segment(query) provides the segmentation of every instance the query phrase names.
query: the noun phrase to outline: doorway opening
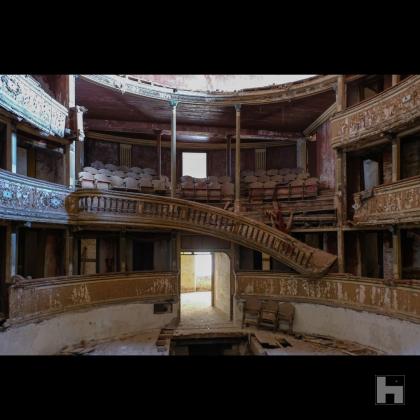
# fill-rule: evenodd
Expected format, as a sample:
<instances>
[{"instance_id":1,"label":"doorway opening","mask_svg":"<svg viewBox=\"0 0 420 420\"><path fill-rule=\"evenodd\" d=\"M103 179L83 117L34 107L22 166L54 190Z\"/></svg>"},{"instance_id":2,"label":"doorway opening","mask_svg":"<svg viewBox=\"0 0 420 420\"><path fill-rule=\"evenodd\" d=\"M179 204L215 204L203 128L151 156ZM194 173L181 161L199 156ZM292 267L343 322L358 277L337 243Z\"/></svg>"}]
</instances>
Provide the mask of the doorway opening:
<instances>
[{"instance_id":1,"label":"doorway opening","mask_svg":"<svg viewBox=\"0 0 420 420\"><path fill-rule=\"evenodd\" d=\"M203 325L229 322L231 318L231 289L230 258L226 253L220 252L181 252L181 323L184 325Z\"/></svg>"}]
</instances>

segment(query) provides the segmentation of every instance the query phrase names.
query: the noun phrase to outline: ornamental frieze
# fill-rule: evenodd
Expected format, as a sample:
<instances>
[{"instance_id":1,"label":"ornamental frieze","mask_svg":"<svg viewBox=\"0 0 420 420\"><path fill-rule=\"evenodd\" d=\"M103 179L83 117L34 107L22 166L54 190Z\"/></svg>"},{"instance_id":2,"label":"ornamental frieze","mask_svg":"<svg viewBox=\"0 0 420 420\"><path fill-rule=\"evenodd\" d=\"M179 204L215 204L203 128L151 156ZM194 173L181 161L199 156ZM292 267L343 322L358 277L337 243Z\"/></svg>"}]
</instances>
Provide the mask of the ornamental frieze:
<instances>
[{"instance_id":1,"label":"ornamental frieze","mask_svg":"<svg viewBox=\"0 0 420 420\"><path fill-rule=\"evenodd\" d=\"M65 107L48 95L33 78L22 75L0 75L0 106L22 118L46 133L50 135L64 136L65 124L68 111Z\"/></svg>"},{"instance_id":2,"label":"ornamental frieze","mask_svg":"<svg viewBox=\"0 0 420 420\"><path fill-rule=\"evenodd\" d=\"M388 131L397 131L412 121L420 117L420 76L414 76L405 80L398 85L390 89L344 111L338 114L331 120L332 140L332 146L338 146L360 140L369 136L375 136Z\"/></svg>"}]
</instances>

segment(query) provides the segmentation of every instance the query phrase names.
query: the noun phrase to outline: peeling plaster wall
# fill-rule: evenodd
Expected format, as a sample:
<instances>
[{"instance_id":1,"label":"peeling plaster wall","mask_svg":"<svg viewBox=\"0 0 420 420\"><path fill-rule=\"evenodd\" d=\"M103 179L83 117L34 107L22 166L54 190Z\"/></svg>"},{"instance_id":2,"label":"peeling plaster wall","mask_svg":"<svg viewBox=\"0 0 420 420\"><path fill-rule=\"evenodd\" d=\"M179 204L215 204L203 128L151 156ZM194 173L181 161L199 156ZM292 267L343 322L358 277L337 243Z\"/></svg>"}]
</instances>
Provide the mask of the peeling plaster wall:
<instances>
[{"instance_id":1,"label":"peeling plaster wall","mask_svg":"<svg viewBox=\"0 0 420 420\"><path fill-rule=\"evenodd\" d=\"M226 314L230 316L230 260L227 254L220 252L215 252L214 255L215 260L214 263L214 301L215 307L219 309Z\"/></svg>"},{"instance_id":2,"label":"peeling plaster wall","mask_svg":"<svg viewBox=\"0 0 420 420\"><path fill-rule=\"evenodd\" d=\"M389 147L386 147L383 153L382 160L383 158L383 184L388 184L392 182L392 148L390 144Z\"/></svg>"},{"instance_id":3,"label":"peeling plaster wall","mask_svg":"<svg viewBox=\"0 0 420 420\"><path fill-rule=\"evenodd\" d=\"M319 127L316 133L316 141L317 145L316 150L316 177L318 177L323 188L335 189L335 153L331 146L330 141L331 137L330 122L328 121Z\"/></svg>"},{"instance_id":4,"label":"peeling plaster wall","mask_svg":"<svg viewBox=\"0 0 420 420\"><path fill-rule=\"evenodd\" d=\"M0 332L0 355L54 355L66 346L73 346L83 341L110 339L116 337L133 334L150 329L164 327L176 319L179 307L179 303L173 304L173 313L153 314L153 303L134 303L130 304L113 305L59 315L41 322L8 328L5 332Z\"/></svg>"},{"instance_id":5,"label":"peeling plaster wall","mask_svg":"<svg viewBox=\"0 0 420 420\"><path fill-rule=\"evenodd\" d=\"M195 269L195 264L194 255L185 254L181 256L181 293L192 292L196 292Z\"/></svg>"}]
</instances>

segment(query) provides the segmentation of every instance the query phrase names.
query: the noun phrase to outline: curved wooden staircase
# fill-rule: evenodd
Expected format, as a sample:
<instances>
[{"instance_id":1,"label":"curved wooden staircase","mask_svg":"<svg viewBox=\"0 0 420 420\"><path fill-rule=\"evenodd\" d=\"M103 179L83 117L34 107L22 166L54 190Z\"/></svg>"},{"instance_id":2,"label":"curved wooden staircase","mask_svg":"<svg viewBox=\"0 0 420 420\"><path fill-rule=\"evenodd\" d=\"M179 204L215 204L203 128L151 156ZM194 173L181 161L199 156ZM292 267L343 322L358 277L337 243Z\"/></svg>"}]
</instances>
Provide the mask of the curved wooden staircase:
<instances>
[{"instance_id":1,"label":"curved wooden staircase","mask_svg":"<svg viewBox=\"0 0 420 420\"><path fill-rule=\"evenodd\" d=\"M160 228L178 229L218 237L267 254L304 275L317 277L324 275L336 260L336 256L311 247L280 231L244 216L204 204L183 200L153 195L92 190L79 190L69 195L66 208L70 215L70 222L81 225L94 223L109 225L119 225Z\"/></svg>"}]
</instances>

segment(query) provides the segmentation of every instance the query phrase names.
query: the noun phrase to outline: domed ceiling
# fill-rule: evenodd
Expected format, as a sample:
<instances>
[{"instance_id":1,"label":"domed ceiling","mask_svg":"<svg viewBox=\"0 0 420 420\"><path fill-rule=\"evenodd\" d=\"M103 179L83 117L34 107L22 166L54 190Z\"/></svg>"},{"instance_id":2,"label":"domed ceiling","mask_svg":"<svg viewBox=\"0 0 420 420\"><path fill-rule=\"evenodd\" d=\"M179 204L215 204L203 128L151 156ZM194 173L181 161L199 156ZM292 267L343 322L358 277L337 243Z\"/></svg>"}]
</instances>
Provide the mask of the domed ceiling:
<instances>
[{"instance_id":1,"label":"domed ceiling","mask_svg":"<svg viewBox=\"0 0 420 420\"><path fill-rule=\"evenodd\" d=\"M210 92L232 92L244 89L251 89L283 84L306 79L315 75L133 75L133 76L146 81L173 88L197 91Z\"/></svg>"}]
</instances>

